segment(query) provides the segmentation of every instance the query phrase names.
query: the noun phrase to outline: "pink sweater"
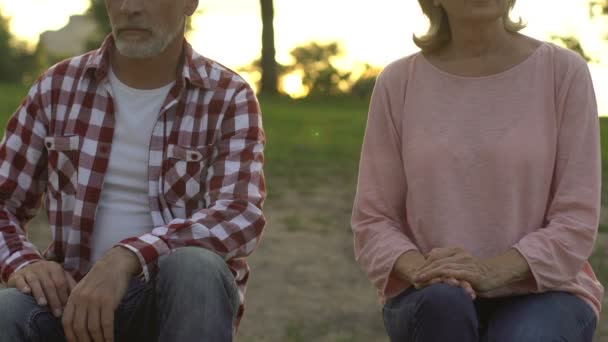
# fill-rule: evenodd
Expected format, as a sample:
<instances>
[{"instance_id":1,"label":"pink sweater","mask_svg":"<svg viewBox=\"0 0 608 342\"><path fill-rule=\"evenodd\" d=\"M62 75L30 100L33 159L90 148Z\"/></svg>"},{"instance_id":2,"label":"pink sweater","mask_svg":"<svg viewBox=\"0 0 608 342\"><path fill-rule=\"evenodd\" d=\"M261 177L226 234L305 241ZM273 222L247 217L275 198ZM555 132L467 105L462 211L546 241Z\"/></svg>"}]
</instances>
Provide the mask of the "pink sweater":
<instances>
[{"instance_id":1,"label":"pink sweater","mask_svg":"<svg viewBox=\"0 0 608 342\"><path fill-rule=\"evenodd\" d=\"M418 53L392 63L380 75L371 101L359 172L359 179L352 220L356 258L379 291L382 301L403 291L409 284L395 277L392 271L396 259L405 252L416 249L425 254L436 247L461 247L481 258L502 254L513 246L526 258L535 280L517 283L496 291L495 296L553 291L566 291L581 297L599 314L604 290L594 274L588 261L597 235L600 205L601 173L599 123L595 96L586 62L575 53L545 42L528 59L504 72L486 77L462 77L439 70Z\"/></svg>"}]
</instances>

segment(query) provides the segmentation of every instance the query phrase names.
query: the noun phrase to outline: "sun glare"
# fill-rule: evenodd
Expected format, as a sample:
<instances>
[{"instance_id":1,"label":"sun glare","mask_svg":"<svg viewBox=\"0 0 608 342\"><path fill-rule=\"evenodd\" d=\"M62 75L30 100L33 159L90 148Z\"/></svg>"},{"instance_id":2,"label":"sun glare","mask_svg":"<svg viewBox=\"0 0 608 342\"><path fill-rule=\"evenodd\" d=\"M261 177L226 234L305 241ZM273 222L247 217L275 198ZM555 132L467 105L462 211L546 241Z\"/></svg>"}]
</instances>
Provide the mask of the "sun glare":
<instances>
[{"instance_id":1,"label":"sun glare","mask_svg":"<svg viewBox=\"0 0 608 342\"><path fill-rule=\"evenodd\" d=\"M302 84L302 76L301 72L296 71L286 75L282 77L281 82L281 87L283 91L293 98L300 98L304 97L309 93L309 89Z\"/></svg>"},{"instance_id":2,"label":"sun glare","mask_svg":"<svg viewBox=\"0 0 608 342\"><path fill-rule=\"evenodd\" d=\"M70 15L81 14L85 12L89 6L89 0L0 0L0 8L2 15L10 19L11 29L14 34L31 45L35 45L38 42L39 36L42 32L49 30L57 30L63 27L68 23Z\"/></svg>"}]
</instances>

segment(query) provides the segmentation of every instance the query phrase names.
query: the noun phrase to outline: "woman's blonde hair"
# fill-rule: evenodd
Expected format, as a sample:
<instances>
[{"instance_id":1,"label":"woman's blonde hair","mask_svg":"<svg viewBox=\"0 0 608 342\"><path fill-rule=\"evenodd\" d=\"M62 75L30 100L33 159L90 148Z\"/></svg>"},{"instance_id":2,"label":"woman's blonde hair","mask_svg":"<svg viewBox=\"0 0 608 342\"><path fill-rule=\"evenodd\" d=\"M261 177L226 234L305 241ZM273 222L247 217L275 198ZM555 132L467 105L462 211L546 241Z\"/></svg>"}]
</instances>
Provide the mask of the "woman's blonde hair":
<instances>
[{"instance_id":1,"label":"woman's blonde hair","mask_svg":"<svg viewBox=\"0 0 608 342\"><path fill-rule=\"evenodd\" d=\"M420 37L414 35L413 39L416 45L426 53L430 53L446 45L451 39L451 30L447 14L442 6L435 6L434 0L418 0L423 12L428 18L430 22L430 26L428 32L424 35ZM507 0L508 10L503 19L504 25L506 30L513 33L518 32L526 26L521 18L516 22L512 21L510 17L511 11L515 5L516 0Z\"/></svg>"}]
</instances>

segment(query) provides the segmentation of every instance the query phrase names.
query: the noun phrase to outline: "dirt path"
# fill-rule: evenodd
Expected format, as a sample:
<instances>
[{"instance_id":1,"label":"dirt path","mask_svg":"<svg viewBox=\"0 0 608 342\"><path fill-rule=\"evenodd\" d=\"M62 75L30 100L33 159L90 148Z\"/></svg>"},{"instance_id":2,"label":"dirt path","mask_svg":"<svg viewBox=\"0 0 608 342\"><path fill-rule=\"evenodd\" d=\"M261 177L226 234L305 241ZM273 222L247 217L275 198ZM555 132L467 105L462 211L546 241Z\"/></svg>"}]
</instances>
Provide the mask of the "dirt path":
<instances>
[{"instance_id":1,"label":"dirt path","mask_svg":"<svg viewBox=\"0 0 608 342\"><path fill-rule=\"evenodd\" d=\"M298 197L291 193L269 201L265 209L269 220L263 243L250 259L253 275L248 293L247 313L241 327L240 341L386 341L381 319L381 309L376 300L375 291L354 261L349 223L352 195L331 191L323 192L315 196Z\"/></svg>"}]
</instances>

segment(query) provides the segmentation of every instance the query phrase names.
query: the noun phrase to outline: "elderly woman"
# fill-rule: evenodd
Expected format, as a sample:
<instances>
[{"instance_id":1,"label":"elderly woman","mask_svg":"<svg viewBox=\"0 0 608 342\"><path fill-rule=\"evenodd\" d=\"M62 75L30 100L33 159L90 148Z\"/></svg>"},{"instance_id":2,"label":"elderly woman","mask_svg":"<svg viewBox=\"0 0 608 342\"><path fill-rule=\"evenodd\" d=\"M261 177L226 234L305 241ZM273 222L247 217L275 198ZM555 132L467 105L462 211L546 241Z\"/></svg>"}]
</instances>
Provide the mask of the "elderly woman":
<instances>
[{"instance_id":1,"label":"elderly woman","mask_svg":"<svg viewBox=\"0 0 608 342\"><path fill-rule=\"evenodd\" d=\"M600 204L600 148L597 106L586 62L573 52L517 33L524 26L508 17L516 0L418 0L431 25L427 35L413 38L422 51L392 63L380 75L371 101L352 222L356 258L378 290L384 304L384 324L392 341L573 341L591 341L600 309L603 290L588 262L597 233Z\"/></svg>"}]
</instances>

